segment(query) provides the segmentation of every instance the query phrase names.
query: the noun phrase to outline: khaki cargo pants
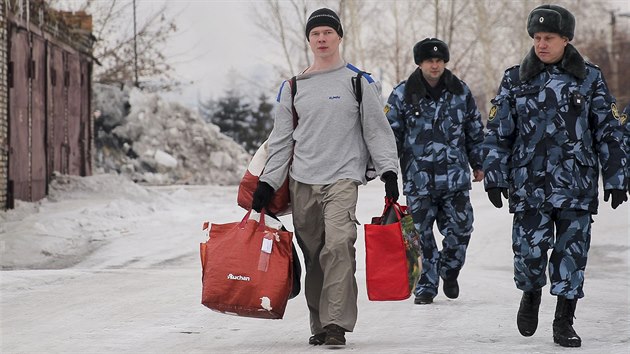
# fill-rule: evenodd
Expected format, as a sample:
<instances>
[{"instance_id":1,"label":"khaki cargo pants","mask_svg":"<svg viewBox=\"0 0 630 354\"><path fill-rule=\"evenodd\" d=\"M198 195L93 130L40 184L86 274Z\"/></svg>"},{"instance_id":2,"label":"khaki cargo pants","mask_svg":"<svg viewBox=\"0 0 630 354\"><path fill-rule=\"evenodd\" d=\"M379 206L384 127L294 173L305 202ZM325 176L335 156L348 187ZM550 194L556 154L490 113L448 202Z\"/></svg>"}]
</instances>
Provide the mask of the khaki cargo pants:
<instances>
[{"instance_id":1,"label":"khaki cargo pants","mask_svg":"<svg viewBox=\"0 0 630 354\"><path fill-rule=\"evenodd\" d=\"M357 317L357 285L355 276L356 268L355 249L354 245L357 237L357 228L358 222L355 215L359 182L349 179L343 179L329 185L311 185L298 182L291 179L290 186L294 228L305 259L306 269L304 289L310 316L311 333L316 334L324 332L323 327L329 324L336 324L349 331L353 331Z\"/></svg>"}]
</instances>

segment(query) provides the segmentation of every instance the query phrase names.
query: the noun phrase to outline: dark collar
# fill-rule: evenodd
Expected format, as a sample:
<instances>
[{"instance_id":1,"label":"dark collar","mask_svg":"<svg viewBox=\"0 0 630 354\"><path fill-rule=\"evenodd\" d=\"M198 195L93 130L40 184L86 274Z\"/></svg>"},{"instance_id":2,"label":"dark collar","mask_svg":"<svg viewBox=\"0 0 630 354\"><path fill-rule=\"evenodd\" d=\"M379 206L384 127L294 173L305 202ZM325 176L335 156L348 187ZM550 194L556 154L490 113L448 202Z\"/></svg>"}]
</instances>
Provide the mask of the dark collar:
<instances>
[{"instance_id":1,"label":"dark collar","mask_svg":"<svg viewBox=\"0 0 630 354\"><path fill-rule=\"evenodd\" d=\"M586 76L586 68L585 61L575 47L568 43L565 50L562 60L556 65L579 79L584 79ZM539 59L535 53L534 47L532 47L522 62L519 69L519 77L522 82L528 81L545 69L545 64Z\"/></svg>"},{"instance_id":2,"label":"dark collar","mask_svg":"<svg viewBox=\"0 0 630 354\"><path fill-rule=\"evenodd\" d=\"M427 88L425 85L420 69L418 67L408 78L405 85L405 100L407 103L416 104L419 99L424 98L427 94ZM461 95L464 91L463 85L457 76L453 75L451 71L446 68L441 78L444 83L446 90L456 95ZM412 99L412 95L417 95L417 99Z\"/></svg>"}]
</instances>

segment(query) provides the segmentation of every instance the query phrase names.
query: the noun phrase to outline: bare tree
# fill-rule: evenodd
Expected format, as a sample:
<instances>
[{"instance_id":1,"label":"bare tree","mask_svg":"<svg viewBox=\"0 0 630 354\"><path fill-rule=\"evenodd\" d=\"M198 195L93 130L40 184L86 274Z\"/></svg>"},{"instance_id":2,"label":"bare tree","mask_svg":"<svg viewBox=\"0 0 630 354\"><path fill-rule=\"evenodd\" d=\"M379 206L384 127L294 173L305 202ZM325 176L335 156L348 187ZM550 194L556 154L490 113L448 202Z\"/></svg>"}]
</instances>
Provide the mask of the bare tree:
<instances>
[{"instance_id":1,"label":"bare tree","mask_svg":"<svg viewBox=\"0 0 630 354\"><path fill-rule=\"evenodd\" d=\"M143 14L142 18L138 20L135 32L133 26L134 19L133 12L133 2L117 0L104 1L92 0L85 0L81 3L70 3L72 11L85 11L93 16L93 33L97 40L95 44L93 55L101 65L94 68L93 78L95 82L106 83L122 83L133 82L137 71L140 87L152 91L177 89L182 83L175 77L174 69L164 51L167 42L176 31L175 18L167 16L167 8L165 4L152 11L138 7L137 12ZM51 5L63 7L69 5L58 0L51 0Z\"/></svg>"},{"instance_id":2,"label":"bare tree","mask_svg":"<svg viewBox=\"0 0 630 354\"><path fill-rule=\"evenodd\" d=\"M306 40L304 30L309 12L306 0L291 0L287 1L273 0L265 0L265 2L255 3L253 10L256 14L255 19L255 24L257 28L265 33L271 34L268 38L279 46L281 59L279 64L274 64L274 70L279 73L282 77L289 77L295 74L299 70L308 66L310 62L308 42Z\"/></svg>"},{"instance_id":3,"label":"bare tree","mask_svg":"<svg viewBox=\"0 0 630 354\"><path fill-rule=\"evenodd\" d=\"M287 77L308 65L310 53L304 37L304 29L308 14L317 7L326 6L338 11L344 25L343 55L347 60L373 72L384 84L396 84L407 77L415 67L412 50L414 44L426 37L437 37L448 43L452 55L448 67L471 86L481 110L485 112L491 98L493 98L504 70L520 62L532 46L532 42L526 31L528 13L535 7L548 2L544 0L477 0L473 1L451 0L389 0L377 1L340 0L320 1L292 0L266 0L265 6L256 5L257 18L261 21L259 28L279 35L271 36L283 53L282 63L275 66L276 71ZM556 3L569 9L576 16L576 37L572 43L579 49L593 42L607 42L609 11L615 1L595 0L557 0Z\"/></svg>"}]
</instances>

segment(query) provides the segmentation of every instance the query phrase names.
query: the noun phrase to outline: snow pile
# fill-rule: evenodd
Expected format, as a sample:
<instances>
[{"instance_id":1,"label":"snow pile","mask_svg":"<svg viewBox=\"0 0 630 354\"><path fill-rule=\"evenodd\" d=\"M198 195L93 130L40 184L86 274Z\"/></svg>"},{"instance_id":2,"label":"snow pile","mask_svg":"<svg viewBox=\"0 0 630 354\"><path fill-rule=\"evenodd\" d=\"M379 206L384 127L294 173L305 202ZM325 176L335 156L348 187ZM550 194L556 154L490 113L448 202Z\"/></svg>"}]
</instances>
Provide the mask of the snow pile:
<instances>
[{"instance_id":1,"label":"snow pile","mask_svg":"<svg viewBox=\"0 0 630 354\"><path fill-rule=\"evenodd\" d=\"M75 264L113 238L124 237L134 220L139 217L152 215L157 210L169 209L173 203L168 195L161 194L134 183L127 178L112 174L106 174L88 177L70 176L65 175L55 176L50 185L49 196L43 200L33 203L16 200L16 208L0 213L0 269L48 269L65 268Z\"/></svg>"},{"instance_id":2,"label":"snow pile","mask_svg":"<svg viewBox=\"0 0 630 354\"><path fill-rule=\"evenodd\" d=\"M96 173L103 172L107 173L114 172L128 176L134 181L152 184L205 184L228 185L238 184L251 157L244 149L230 138L220 133L218 126L204 122L197 113L177 103L166 101L156 94L147 94L135 88L130 89L126 87L121 90L115 87L95 84L94 89L96 164Z\"/></svg>"}]
</instances>

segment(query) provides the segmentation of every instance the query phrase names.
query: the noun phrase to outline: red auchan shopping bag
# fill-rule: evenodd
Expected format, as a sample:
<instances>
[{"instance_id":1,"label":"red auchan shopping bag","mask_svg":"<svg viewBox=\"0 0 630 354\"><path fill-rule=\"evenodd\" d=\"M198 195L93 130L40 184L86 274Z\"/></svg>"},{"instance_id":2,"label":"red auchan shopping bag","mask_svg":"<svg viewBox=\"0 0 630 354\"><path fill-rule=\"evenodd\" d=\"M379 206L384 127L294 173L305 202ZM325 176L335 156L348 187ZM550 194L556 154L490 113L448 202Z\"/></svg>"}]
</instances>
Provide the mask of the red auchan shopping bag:
<instances>
[{"instance_id":1,"label":"red auchan shopping bag","mask_svg":"<svg viewBox=\"0 0 630 354\"><path fill-rule=\"evenodd\" d=\"M265 226L263 210L259 221L249 219L251 209L240 222L210 225L208 241L200 244L200 251L202 267L202 304L213 310L223 313L241 316L271 319L282 319L292 287L293 278L292 233ZM208 226L206 222L204 229Z\"/></svg>"}]
</instances>

